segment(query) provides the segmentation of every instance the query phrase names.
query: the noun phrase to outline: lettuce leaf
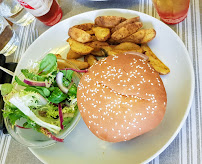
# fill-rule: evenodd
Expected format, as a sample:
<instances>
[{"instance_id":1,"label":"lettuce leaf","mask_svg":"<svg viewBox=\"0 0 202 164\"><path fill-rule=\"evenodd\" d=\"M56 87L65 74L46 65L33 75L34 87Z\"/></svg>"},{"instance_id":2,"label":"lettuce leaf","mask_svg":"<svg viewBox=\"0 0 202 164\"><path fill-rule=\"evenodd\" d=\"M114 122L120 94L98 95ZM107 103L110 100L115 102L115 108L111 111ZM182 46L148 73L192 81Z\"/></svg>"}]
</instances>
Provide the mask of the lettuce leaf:
<instances>
[{"instance_id":1,"label":"lettuce leaf","mask_svg":"<svg viewBox=\"0 0 202 164\"><path fill-rule=\"evenodd\" d=\"M48 54L44 57L40 63L39 68L38 74L39 72L40 74L41 75L46 75L51 72L52 72L55 67L57 64L57 59L55 55L51 53Z\"/></svg>"}]
</instances>

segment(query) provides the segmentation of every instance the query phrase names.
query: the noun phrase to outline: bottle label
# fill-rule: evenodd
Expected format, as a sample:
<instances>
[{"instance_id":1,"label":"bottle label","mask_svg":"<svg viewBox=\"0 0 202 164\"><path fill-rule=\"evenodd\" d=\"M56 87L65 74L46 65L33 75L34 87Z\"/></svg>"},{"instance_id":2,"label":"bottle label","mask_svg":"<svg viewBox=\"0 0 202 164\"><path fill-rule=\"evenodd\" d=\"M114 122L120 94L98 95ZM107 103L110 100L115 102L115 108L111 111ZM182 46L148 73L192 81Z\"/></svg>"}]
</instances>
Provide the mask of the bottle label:
<instances>
[{"instance_id":1,"label":"bottle label","mask_svg":"<svg viewBox=\"0 0 202 164\"><path fill-rule=\"evenodd\" d=\"M49 12L50 9L53 2L53 0L18 0L21 5L29 12L33 15L33 16L38 17L42 16Z\"/></svg>"},{"instance_id":2,"label":"bottle label","mask_svg":"<svg viewBox=\"0 0 202 164\"><path fill-rule=\"evenodd\" d=\"M34 10L32 9L35 9L22 0L18 0L18 2L25 8Z\"/></svg>"}]
</instances>

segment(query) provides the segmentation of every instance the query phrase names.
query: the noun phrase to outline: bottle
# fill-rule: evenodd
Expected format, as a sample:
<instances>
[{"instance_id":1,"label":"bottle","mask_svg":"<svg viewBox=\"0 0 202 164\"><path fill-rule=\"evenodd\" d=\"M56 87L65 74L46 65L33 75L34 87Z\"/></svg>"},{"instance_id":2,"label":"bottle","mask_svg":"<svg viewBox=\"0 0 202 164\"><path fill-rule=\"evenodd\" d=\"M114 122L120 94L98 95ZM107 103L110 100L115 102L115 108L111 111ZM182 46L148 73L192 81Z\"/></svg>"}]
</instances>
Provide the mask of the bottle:
<instances>
[{"instance_id":1,"label":"bottle","mask_svg":"<svg viewBox=\"0 0 202 164\"><path fill-rule=\"evenodd\" d=\"M0 17L0 54L4 54L4 56L8 56L12 54L17 48L19 41L17 36L14 30L12 30L12 28L6 20L1 16Z\"/></svg>"},{"instance_id":2,"label":"bottle","mask_svg":"<svg viewBox=\"0 0 202 164\"><path fill-rule=\"evenodd\" d=\"M4 17L11 22L18 25L23 26L29 25L29 24L35 20L35 18L32 14L28 12L19 4L17 0L0 0L0 15Z\"/></svg>"},{"instance_id":3,"label":"bottle","mask_svg":"<svg viewBox=\"0 0 202 164\"><path fill-rule=\"evenodd\" d=\"M57 23L61 20L63 14L61 9L59 5L56 0L18 0L19 3L29 12L39 20L44 23L44 24L48 26L52 26Z\"/></svg>"}]
</instances>

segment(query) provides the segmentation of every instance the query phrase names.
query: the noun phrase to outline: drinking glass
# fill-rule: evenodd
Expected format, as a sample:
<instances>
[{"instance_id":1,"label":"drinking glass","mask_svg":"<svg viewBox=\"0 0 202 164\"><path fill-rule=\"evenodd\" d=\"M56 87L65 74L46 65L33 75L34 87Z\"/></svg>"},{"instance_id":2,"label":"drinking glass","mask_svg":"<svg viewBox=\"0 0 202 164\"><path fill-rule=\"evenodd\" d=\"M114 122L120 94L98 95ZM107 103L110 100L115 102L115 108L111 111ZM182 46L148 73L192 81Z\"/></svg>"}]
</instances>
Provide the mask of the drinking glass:
<instances>
[{"instance_id":1,"label":"drinking glass","mask_svg":"<svg viewBox=\"0 0 202 164\"><path fill-rule=\"evenodd\" d=\"M18 42L19 44L18 38L15 32L14 32L9 24L4 18L0 16L0 54L5 54L3 55L7 56L13 53L17 48Z\"/></svg>"},{"instance_id":2,"label":"drinking glass","mask_svg":"<svg viewBox=\"0 0 202 164\"><path fill-rule=\"evenodd\" d=\"M35 17L24 9L17 0L0 0L0 15L4 17L13 23L18 25L25 26L30 24L35 18Z\"/></svg>"},{"instance_id":3,"label":"drinking glass","mask_svg":"<svg viewBox=\"0 0 202 164\"><path fill-rule=\"evenodd\" d=\"M157 12L161 19L161 20L167 24L176 24L184 20L187 16L188 11L189 7L190 0L152 0L153 2L154 7L155 7Z\"/></svg>"}]
</instances>

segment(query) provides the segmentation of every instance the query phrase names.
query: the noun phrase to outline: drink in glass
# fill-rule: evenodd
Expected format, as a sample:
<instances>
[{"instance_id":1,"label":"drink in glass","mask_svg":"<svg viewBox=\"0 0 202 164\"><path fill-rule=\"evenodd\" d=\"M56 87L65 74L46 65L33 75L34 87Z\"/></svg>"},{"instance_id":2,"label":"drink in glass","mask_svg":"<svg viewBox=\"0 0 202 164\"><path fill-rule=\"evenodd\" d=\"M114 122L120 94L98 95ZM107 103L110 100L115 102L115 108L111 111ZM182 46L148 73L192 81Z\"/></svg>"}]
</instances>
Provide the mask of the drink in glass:
<instances>
[{"instance_id":1,"label":"drink in glass","mask_svg":"<svg viewBox=\"0 0 202 164\"><path fill-rule=\"evenodd\" d=\"M156 8L157 12L159 15L162 21L168 24L176 24L184 20L187 16L190 0L152 0L153 2L154 7Z\"/></svg>"},{"instance_id":2,"label":"drink in glass","mask_svg":"<svg viewBox=\"0 0 202 164\"><path fill-rule=\"evenodd\" d=\"M52 26L57 23L61 20L63 14L61 9L59 5L56 0L18 0L23 7L29 12L33 15L39 20L45 24L45 25Z\"/></svg>"},{"instance_id":3,"label":"drink in glass","mask_svg":"<svg viewBox=\"0 0 202 164\"><path fill-rule=\"evenodd\" d=\"M13 53L17 48L18 42L19 42L17 37L15 33L12 29L11 27L8 23L4 18L0 16L0 54L5 54L3 55L7 56Z\"/></svg>"},{"instance_id":4,"label":"drink in glass","mask_svg":"<svg viewBox=\"0 0 202 164\"><path fill-rule=\"evenodd\" d=\"M17 0L0 0L0 15L4 17L13 23L18 25L25 26L30 24L35 18L33 15L28 12L21 6Z\"/></svg>"}]
</instances>

